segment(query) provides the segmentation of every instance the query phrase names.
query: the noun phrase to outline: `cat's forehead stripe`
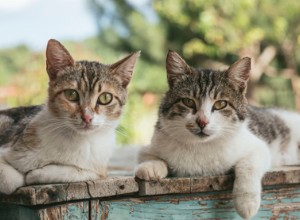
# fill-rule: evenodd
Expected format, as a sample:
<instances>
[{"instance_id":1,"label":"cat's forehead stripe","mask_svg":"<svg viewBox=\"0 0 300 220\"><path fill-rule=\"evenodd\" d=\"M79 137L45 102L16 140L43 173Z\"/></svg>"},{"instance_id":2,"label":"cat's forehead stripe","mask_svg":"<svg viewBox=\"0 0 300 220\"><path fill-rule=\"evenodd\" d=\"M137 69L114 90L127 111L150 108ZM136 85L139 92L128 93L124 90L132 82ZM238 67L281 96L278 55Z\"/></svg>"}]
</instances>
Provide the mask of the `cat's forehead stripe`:
<instances>
[{"instance_id":1,"label":"cat's forehead stripe","mask_svg":"<svg viewBox=\"0 0 300 220\"><path fill-rule=\"evenodd\" d=\"M201 88L197 89L197 95L198 97L203 96L207 96L211 95L211 94L215 87L215 81L214 77L215 73L211 71L205 70L200 70L198 76L198 82L200 87Z\"/></svg>"}]
</instances>

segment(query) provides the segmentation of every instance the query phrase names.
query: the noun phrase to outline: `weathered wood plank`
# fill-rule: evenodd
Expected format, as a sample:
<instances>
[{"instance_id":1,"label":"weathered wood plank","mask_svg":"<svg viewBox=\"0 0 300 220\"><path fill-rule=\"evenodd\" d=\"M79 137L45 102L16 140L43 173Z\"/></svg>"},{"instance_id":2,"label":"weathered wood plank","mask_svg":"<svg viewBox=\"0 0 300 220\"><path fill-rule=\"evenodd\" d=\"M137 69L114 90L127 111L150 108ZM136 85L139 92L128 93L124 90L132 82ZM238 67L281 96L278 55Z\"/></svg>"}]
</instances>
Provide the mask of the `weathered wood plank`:
<instances>
[{"instance_id":1,"label":"weathered wood plank","mask_svg":"<svg viewBox=\"0 0 300 220\"><path fill-rule=\"evenodd\" d=\"M16 204L36 204L35 190L34 187L29 186L27 187L23 187L19 189L14 193L10 195L5 195L0 193L0 203L2 202Z\"/></svg>"},{"instance_id":2,"label":"weathered wood plank","mask_svg":"<svg viewBox=\"0 0 300 220\"><path fill-rule=\"evenodd\" d=\"M88 220L89 218L89 203L90 202L86 201L85 202L81 202L64 204L56 206L49 207L42 209L38 210L38 215L40 220Z\"/></svg>"},{"instance_id":3,"label":"weathered wood plank","mask_svg":"<svg viewBox=\"0 0 300 220\"><path fill-rule=\"evenodd\" d=\"M160 181L139 181L139 195L152 195L165 194L179 193L177 192L184 193L190 193L191 191L190 187L191 183L190 184L191 179L189 178L167 178Z\"/></svg>"},{"instance_id":4,"label":"weathered wood plank","mask_svg":"<svg viewBox=\"0 0 300 220\"><path fill-rule=\"evenodd\" d=\"M134 193L138 192L138 185L133 177L109 177L109 178L101 180L83 182L59 184L39 185L23 187L19 189L11 195L0 195L0 203L8 203L24 205L38 205L79 200L83 199L87 199L104 197L127 194Z\"/></svg>"},{"instance_id":5,"label":"weathered wood plank","mask_svg":"<svg viewBox=\"0 0 300 220\"><path fill-rule=\"evenodd\" d=\"M241 219L236 212L233 206L231 191L219 191L217 192L209 192L179 195L150 196L109 201L99 201L99 210L100 212L95 219L180 219ZM259 213L252 219L300 219L300 186L288 186L290 187L275 188L267 187L262 194L262 204Z\"/></svg>"},{"instance_id":6,"label":"weathered wood plank","mask_svg":"<svg viewBox=\"0 0 300 220\"><path fill-rule=\"evenodd\" d=\"M107 179L100 182L98 181L89 181L87 182L88 190L90 197L91 198L104 197L134 193L138 192L138 185L134 178L132 177L111 177Z\"/></svg>"},{"instance_id":7,"label":"weathered wood plank","mask_svg":"<svg viewBox=\"0 0 300 220\"><path fill-rule=\"evenodd\" d=\"M222 176L215 176L207 178L208 177L191 178L191 187L190 185L191 190L190 193L202 192L211 191L218 191L223 190L232 189L233 185L234 178L233 175L224 175Z\"/></svg>"},{"instance_id":8,"label":"weathered wood plank","mask_svg":"<svg viewBox=\"0 0 300 220\"><path fill-rule=\"evenodd\" d=\"M166 178L159 181L139 181L139 195L155 195L166 194L187 193L191 193L211 191L228 190L232 189L233 184L234 180L234 174L227 174L229 175L216 176L212 176L189 178ZM264 186L289 184L300 183L300 166L288 166L286 167L282 167L279 169L275 169L267 173L263 179L262 183Z\"/></svg>"}]
</instances>

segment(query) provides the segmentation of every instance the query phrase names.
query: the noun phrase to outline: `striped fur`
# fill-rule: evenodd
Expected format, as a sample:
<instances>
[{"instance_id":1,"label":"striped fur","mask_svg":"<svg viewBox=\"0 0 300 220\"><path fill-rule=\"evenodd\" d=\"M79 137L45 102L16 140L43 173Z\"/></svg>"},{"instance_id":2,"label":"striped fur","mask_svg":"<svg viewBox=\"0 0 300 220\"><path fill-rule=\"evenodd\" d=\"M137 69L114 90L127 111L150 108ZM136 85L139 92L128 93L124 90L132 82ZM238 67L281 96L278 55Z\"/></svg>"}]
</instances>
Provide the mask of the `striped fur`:
<instances>
[{"instance_id":1,"label":"striped fur","mask_svg":"<svg viewBox=\"0 0 300 220\"><path fill-rule=\"evenodd\" d=\"M297 128L300 123L300 114L277 109L256 108L248 105L245 97L250 70L250 58L244 58L231 65L227 70L221 71L194 68L189 66L177 53L170 51L167 57L167 75L169 87L162 100L159 111L159 115L154 134L150 145L142 149L139 154L139 164L136 168L135 175L141 179L150 180L156 180L169 176L183 176L216 175L224 174L234 169L236 177L233 192L234 203L237 211L243 218L248 219L257 213L260 204L261 180L265 172L272 166L278 166L286 164L299 164L300 156L298 147L300 142L300 135Z\"/></svg>"},{"instance_id":2,"label":"striped fur","mask_svg":"<svg viewBox=\"0 0 300 220\"><path fill-rule=\"evenodd\" d=\"M115 145L115 131L127 97L127 89L135 63L140 52L133 53L121 60L111 65L107 65L96 62L86 61L75 62L67 50L57 40L49 40L46 52L47 62L47 72L49 77L48 98L46 105L14 108L0 111L0 192L7 194L26 184L84 181L105 177L107 164Z\"/></svg>"}]
</instances>

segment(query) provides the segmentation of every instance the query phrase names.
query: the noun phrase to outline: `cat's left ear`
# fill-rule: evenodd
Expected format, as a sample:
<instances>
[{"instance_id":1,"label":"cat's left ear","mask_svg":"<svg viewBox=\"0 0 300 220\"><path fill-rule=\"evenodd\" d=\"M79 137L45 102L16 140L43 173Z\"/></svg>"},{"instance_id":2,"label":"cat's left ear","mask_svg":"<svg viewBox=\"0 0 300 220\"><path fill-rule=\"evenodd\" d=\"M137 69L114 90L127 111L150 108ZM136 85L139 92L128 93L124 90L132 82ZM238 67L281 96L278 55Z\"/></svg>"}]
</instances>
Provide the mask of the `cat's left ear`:
<instances>
[{"instance_id":1,"label":"cat's left ear","mask_svg":"<svg viewBox=\"0 0 300 220\"><path fill-rule=\"evenodd\" d=\"M127 87L131 79L134 67L138 57L140 56L140 51L138 51L133 53L132 53L126 57L118 61L110 66L112 73L119 81L125 89Z\"/></svg>"},{"instance_id":2,"label":"cat's left ear","mask_svg":"<svg viewBox=\"0 0 300 220\"><path fill-rule=\"evenodd\" d=\"M251 66L251 58L247 57L243 57L245 58L240 59L230 66L226 72L230 80L237 86L239 90L244 92L247 86L247 82L249 78L250 74Z\"/></svg>"}]
</instances>

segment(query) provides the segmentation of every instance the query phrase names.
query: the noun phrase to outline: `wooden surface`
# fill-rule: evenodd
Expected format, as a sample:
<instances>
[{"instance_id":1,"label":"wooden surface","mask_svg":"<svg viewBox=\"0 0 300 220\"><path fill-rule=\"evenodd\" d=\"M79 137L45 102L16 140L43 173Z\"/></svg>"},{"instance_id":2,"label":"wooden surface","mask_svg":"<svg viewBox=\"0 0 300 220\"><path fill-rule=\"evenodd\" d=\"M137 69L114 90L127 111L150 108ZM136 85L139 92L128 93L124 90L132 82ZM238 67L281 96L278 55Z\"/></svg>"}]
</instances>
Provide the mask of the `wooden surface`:
<instances>
[{"instance_id":1,"label":"wooden surface","mask_svg":"<svg viewBox=\"0 0 300 220\"><path fill-rule=\"evenodd\" d=\"M100 202L102 209L99 210L99 216L104 216L108 219L179 219L183 220L200 219L226 219L230 220L235 219L241 219L234 209L232 199L232 195L231 191L221 191L219 192L209 192L189 194L171 195L158 196L142 197ZM262 202L259 213L252 219L300 219L300 186L288 186L290 187L271 188L267 187L262 194ZM104 213L110 213L108 215Z\"/></svg>"},{"instance_id":2,"label":"wooden surface","mask_svg":"<svg viewBox=\"0 0 300 220\"><path fill-rule=\"evenodd\" d=\"M84 199L88 199L108 197L126 194L137 193L138 191L138 185L133 177L110 177L110 178L102 180L73 183L59 184L40 185L23 187L19 189L11 195L0 195L0 202L5 203L10 203L24 205L42 205L61 202L74 201Z\"/></svg>"},{"instance_id":3,"label":"wooden surface","mask_svg":"<svg viewBox=\"0 0 300 220\"><path fill-rule=\"evenodd\" d=\"M40 185L22 187L10 196L0 195L0 219L6 220L15 219L30 220L41 219L45 220L70 219L137 219L241 219L234 210L232 199L232 189L234 178L233 174L220 176L188 178L168 178L157 181L148 182L134 179L132 170L136 162L136 154L137 148L133 149L121 149L114 156L109 167L110 178L102 180L73 183ZM252 219L300 219L300 166L287 166L272 170L265 175L263 182L262 204L259 213ZM127 176L118 176L120 173Z\"/></svg>"},{"instance_id":4,"label":"wooden surface","mask_svg":"<svg viewBox=\"0 0 300 220\"><path fill-rule=\"evenodd\" d=\"M234 177L233 173L229 175L217 176L206 177L188 178L169 178L163 179L159 181L139 181L139 195L152 195L184 193L191 193L204 192L226 190L231 190L233 186ZM300 166L288 166L275 169L267 173L263 179L263 186L280 185L292 184L296 183L300 183Z\"/></svg>"}]
</instances>

